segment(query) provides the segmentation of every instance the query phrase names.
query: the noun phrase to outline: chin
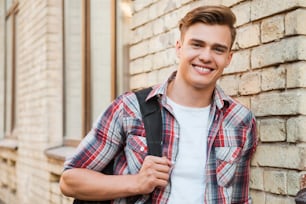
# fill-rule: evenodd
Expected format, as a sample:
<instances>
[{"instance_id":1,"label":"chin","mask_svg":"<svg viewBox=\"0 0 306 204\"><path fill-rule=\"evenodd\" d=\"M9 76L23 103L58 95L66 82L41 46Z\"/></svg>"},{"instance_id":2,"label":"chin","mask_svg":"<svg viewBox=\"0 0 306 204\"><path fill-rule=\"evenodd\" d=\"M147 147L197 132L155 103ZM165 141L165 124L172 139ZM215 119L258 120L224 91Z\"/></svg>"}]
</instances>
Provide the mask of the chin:
<instances>
[{"instance_id":1,"label":"chin","mask_svg":"<svg viewBox=\"0 0 306 204\"><path fill-rule=\"evenodd\" d=\"M204 82L200 83L193 83L193 85L192 85L195 89L200 90L214 89L215 85L216 84L206 83L202 83Z\"/></svg>"}]
</instances>

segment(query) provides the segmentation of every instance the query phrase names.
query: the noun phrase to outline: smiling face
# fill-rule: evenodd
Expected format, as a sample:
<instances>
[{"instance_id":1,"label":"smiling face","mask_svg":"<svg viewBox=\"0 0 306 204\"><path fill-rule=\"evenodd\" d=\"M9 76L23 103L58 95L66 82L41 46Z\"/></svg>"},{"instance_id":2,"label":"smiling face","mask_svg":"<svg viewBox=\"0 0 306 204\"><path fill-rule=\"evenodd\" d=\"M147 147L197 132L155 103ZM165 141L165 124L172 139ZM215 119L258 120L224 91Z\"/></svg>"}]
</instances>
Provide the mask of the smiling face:
<instances>
[{"instance_id":1,"label":"smiling face","mask_svg":"<svg viewBox=\"0 0 306 204\"><path fill-rule=\"evenodd\" d=\"M189 88L211 91L215 88L216 83L222 74L224 69L230 62L232 57L232 53L230 49L232 41L229 27L225 25L210 25L202 23L196 23L188 28L180 40L176 43L176 50L180 61L176 79Z\"/></svg>"}]
</instances>

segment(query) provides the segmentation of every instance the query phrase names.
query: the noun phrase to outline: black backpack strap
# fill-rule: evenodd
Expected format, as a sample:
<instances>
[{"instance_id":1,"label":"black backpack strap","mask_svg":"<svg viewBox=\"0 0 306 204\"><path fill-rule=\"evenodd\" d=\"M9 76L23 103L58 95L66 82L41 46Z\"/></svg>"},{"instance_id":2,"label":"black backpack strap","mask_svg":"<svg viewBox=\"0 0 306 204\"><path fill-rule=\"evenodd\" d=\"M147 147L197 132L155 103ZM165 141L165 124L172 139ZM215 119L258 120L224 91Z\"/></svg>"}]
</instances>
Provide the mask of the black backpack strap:
<instances>
[{"instance_id":1,"label":"black backpack strap","mask_svg":"<svg viewBox=\"0 0 306 204\"><path fill-rule=\"evenodd\" d=\"M148 148L148 153L149 155L158 156L162 157L162 119L161 115L160 106L158 99L156 96L146 101L146 99L148 95L152 89L152 87L150 87L135 92L136 95L140 106L140 110L142 114L142 118L143 120L146 133L146 137Z\"/></svg>"}]
</instances>

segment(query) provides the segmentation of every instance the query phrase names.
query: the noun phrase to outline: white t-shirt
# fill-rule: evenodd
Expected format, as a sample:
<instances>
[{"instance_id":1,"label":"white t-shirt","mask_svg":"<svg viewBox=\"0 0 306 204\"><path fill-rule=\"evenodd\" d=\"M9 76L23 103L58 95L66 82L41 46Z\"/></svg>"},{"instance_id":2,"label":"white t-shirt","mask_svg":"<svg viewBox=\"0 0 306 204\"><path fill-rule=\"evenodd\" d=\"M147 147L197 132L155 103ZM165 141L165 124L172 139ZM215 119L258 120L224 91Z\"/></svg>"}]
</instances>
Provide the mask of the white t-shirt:
<instances>
[{"instance_id":1,"label":"white t-shirt","mask_svg":"<svg viewBox=\"0 0 306 204\"><path fill-rule=\"evenodd\" d=\"M173 169L170 180L171 184L171 191L168 203L173 204L195 204L204 203L205 179L205 166L207 157L206 153L207 145L208 125L208 121L210 106L201 108L186 107L175 103L171 99L167 98L167 102L173 109L175 117L178 121L180 129L179 144L177 159L173 165Z\"/></svg>"}]
</instances>

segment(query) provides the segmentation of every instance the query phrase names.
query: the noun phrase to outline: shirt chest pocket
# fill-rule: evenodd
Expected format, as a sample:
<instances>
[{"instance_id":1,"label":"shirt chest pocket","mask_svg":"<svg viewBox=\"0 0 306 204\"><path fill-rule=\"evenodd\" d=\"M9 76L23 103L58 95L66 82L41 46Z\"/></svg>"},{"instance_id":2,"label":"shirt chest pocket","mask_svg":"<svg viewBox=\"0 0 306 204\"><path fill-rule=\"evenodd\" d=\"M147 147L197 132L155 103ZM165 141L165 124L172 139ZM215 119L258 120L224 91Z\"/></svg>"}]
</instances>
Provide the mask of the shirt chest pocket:
<instances>
[{"instance_id":1,"label":"shirt chest pocket","mask_svg":"<svg viewBox=\"0 0 306 204\"><path fill-rule=\"evenodd\" d=\"M241 147L233 146L229 146L227 147L215 147L216 159L216 166L217 166L216 170L216 174L218 185L222 186L223 187L228 187L233 179L234 179L235 173L238 163L239 160L241 156L241 152L242 148Z\"/></svg>"},{"instance_id":2,"label":"shirt chest pocket","mask_svg":"<svg viewBox=\"0 0 306 204\"><path fill-rule=\"evenodd\" d=\"M146 137L141 136L129 135L126 142L125 152L128 165L131 173L137 173L140 169L144 160L144 159L147 155L148 150L147 146Z\"/></svg>"}]
</instances>

